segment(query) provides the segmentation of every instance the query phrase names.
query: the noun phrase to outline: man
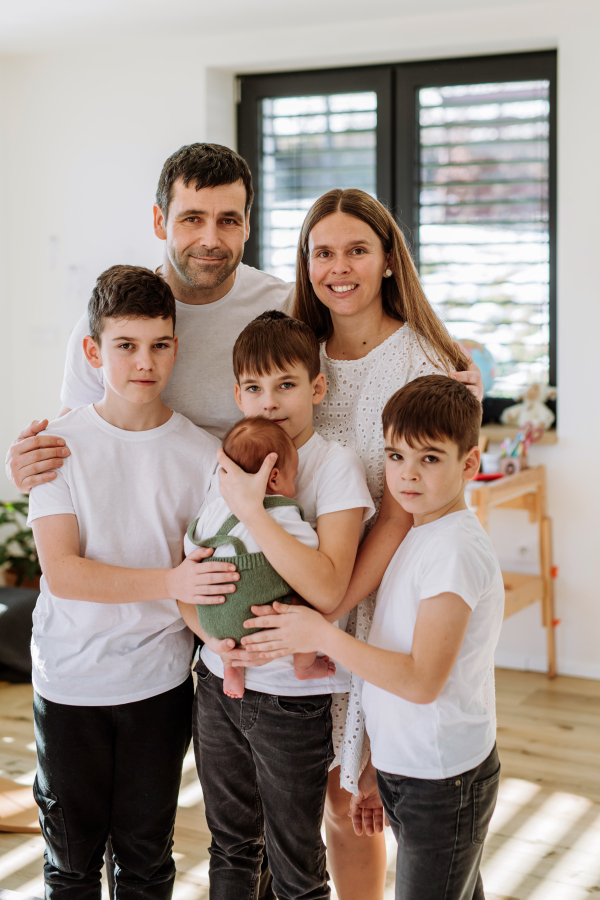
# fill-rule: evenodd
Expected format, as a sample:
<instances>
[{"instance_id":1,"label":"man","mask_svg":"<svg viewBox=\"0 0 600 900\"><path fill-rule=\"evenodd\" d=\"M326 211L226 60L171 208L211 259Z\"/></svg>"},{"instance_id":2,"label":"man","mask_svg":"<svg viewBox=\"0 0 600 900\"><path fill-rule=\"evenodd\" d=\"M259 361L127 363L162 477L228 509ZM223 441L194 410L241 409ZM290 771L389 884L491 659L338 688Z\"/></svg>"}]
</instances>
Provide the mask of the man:
<instances>
[{"instance_id":1,"label":"man","mask_svg":"<svg viewBox=\"0 0 600 900\"><path fill-rule=\"evenodd\" d=\"M155 235L166 243L161 273L176 297L179 344L179 359L163 398L166 404L220 438L241 417L234 400L234 378L231 360L235 338L252 319L268 309L290 309L295 286L241 263L245 241L249 235L249 215L253 197L252 177L246 162L232 150L216 144L195 144L183 147L167 160L160 176L154 209ZM22 492L56 477L54 471L70 453L55 436L39 435L48 422L43 420L27 427L10 447L6 462L8 479ZM87 366L82 347L83 338L89 333L86 313L77 324L69 341L59 416L76 407L100 400L104 392L102 372Z\"/></svg>"}]
</instances>

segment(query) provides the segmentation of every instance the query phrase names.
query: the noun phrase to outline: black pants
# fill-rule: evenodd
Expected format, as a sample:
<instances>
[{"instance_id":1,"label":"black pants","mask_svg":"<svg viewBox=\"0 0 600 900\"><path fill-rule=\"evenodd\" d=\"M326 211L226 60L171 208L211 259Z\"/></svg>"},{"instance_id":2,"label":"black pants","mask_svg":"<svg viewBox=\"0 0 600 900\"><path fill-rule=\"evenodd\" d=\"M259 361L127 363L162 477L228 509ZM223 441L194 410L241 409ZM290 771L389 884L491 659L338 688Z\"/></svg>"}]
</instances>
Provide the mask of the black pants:
<instances>
[{"instance_id":1,"label":"black pants","mask_svg":"<svg viewBox=\"0 0 600 900\"><path fill-rule=\"evenodd\" d=\"M212 841L210 849L210 900L257 900L263 851L266 842L274 892L279 900L324 900L330 896L324 846L320 831L326 795L329 765L333 758L332 742L331 695L295 697L274 696L246 689L242 700L229 698L223 692L223 683L200 661L196 667L198 678L193 722L195 751Z\"/></svg>"},{"instance_id":2,"label":"black pants","mask_svg":"<svg viewBox=\"0 0 600 900\"><path fill-rule=\"evenodd\" d=\"M449 779L433 780L409 778L377 771L379 790L387 816L398 843L396 874L396 900L484 900L483 886L479 869L484 842L497 798L501 766L495 746L487 759L474 769Z\"/></svg>"},{"instance_id":3,"label":"black pants","mask_svg":"<svg viewBox=\"0 0 600 900\"><path fill-rule=\"evenodd\" d=\"M40 810L40 820L46 844L45 867L46 900L101 900L101 871L106 842L110 833L114 856L117 900L166 900L172 895L175 872L171 851L182 764L190 740L193 685L191 675L184 683L172 690L139 702L99 707L70 706L51 702L34 693L34 718L38 758L34 795Z\"/></svg>"}]
</instances>

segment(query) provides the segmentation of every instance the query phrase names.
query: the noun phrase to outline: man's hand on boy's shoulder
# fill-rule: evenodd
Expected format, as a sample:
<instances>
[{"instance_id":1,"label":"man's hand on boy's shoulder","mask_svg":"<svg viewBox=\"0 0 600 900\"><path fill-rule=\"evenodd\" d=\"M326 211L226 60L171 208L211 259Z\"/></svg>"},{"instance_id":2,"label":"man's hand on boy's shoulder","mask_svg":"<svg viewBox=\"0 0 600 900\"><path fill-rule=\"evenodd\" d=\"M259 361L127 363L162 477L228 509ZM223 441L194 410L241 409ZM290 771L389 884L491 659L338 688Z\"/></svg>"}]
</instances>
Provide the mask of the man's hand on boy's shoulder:
<instances>
[{"instance_id":1,"label":"man's hand on boy's shoulder","mask_svg":"<svg viewBox=\"0 0 600 900\"><path fill-rule=\"evenodd\" d=\"M219 561L201 562L214 552L212 548L198 548L178 566L167 573L166 582L169 597L182 602L197 605L203 605L223 603L227 597L222 595L235 592L235 581L240 580L234 564Z\"/></svg>"},{"instance_id":2,"label":"man's hand on boy's shoulder","mask_svg":"<svg viewBox=\"0 0 600 900\"><path fill-rule=\"evenodd\" d=\"M27 493L35 486L56 479L56 469L62 467L64 458L71 454L63 438L48 434L40 434L48 426L48 419L40 421L35 420L21 432L10 446L6 456L5 467L7 478L21 493Z\"/></svg>"}]
</instances>

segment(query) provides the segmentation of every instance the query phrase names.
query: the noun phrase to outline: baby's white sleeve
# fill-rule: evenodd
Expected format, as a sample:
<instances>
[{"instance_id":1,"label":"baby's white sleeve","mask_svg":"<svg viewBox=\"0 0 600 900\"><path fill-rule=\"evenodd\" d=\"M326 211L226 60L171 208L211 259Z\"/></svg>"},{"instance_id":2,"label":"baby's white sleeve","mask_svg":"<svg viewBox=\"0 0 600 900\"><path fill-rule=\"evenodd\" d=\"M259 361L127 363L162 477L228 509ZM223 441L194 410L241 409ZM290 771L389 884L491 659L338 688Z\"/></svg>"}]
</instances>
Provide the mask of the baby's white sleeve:
<instances>
[{"instance_id":1,"label":"baby's white sleeve","mask_svg":"<svg viewBox=\"0 0 600 900\"><path fill-rule=\"evenodd\" d=\"M205 500L196 517L198 520L194 533L194 537L197 539L202 539L203 531L203 521L205 517L204 513L207 505ZM197 545L192 542L188 536L186 530L186 534L184 538L184 553L186 558L193 552L198 549Z\"/></svg>"},{"instance_id":2,"label":"baby's white sleeve","mask_svg":"<svg viewBox=\"0 0 600 900\"><path fill-rule=\"evenodd\" d=\"M299 541L312 549L318 549L319 545L319 540L316 532L309 523L303 520L297 507L293 506L284 506L270 509L267 511L281 526L285 531L294 537Z\"/></svg>"}]
</instances>

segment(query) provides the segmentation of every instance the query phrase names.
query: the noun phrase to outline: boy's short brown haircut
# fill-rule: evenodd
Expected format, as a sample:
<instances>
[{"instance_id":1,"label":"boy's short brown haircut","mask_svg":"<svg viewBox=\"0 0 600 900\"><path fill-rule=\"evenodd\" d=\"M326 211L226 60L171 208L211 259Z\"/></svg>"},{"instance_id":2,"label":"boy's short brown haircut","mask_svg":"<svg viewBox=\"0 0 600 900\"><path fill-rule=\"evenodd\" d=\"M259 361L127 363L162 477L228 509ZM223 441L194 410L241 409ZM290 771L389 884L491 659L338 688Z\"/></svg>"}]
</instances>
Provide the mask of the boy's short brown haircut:
<instances>
[{"instance_id":1,"label":"boy's short brown haircut","mask_svg":"<svg viewBox=\"0 0 600 900\"><path fill-rule=\"evenodd\" d=\"M466 386L444 375L430 375L417 378L400 389L387 401L382 414L383 432L392 439L402 438L412 449L433 440L449 440L457 445L459 457L463 456L473 447L478 445L482 413L482 405Z\"/></svg>"},{"instance_id":2,"label":"boy's short brown haircut","mask_svg":"<svg viewBox=\"0 0 600 900\"><path fill-rule=\"evenodd\" d=\"M278 454L276 466L280 470L286 468L293 458L294 450L294 445L291 439L279 425L261 416L255 416L242 419L232 427L223 440L222 448L228 457L247 473L256 474L259 470L268 454L274 452Z\"/></svg>"},{"instance_id":3,"label":"boy's short brown haircut","mask_svg":"<svg viewBox=\"0 0 600 900\"><path fill-rule=\"evenodd\" d=\"M275 371L285 371L290 365L301 364L306 368L311 382L320 374L320 358L318 341L309 326L277 310L271 310L261 314L247 325L236 340L233 351L233 365L235 376L238 381L245 375L265 376Z\"/></svg>"},{"instance_id":4,"label":"boy's short brown haircut","mask_svg":"<svg viewBox=\"0 0 600 900\"><path fill-rule=\"evenodd\" d=\"M176 318L176 304L171 288L159 275L144 267L121 265L114 265L99 276L88 304L89 335L98 343L104 328L104 318L160 318L166 320L171 319L174 333Z\"/></svg>"}]
</instances>

